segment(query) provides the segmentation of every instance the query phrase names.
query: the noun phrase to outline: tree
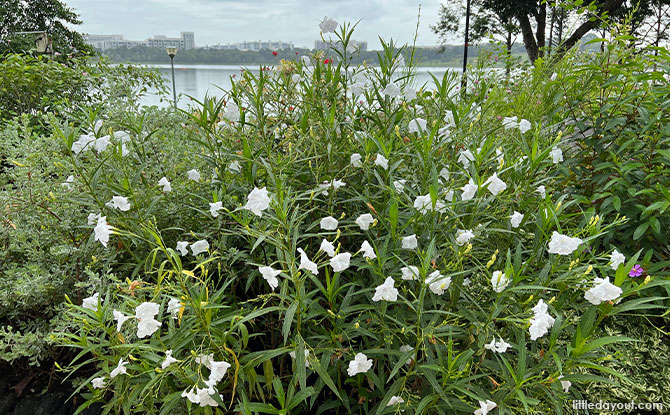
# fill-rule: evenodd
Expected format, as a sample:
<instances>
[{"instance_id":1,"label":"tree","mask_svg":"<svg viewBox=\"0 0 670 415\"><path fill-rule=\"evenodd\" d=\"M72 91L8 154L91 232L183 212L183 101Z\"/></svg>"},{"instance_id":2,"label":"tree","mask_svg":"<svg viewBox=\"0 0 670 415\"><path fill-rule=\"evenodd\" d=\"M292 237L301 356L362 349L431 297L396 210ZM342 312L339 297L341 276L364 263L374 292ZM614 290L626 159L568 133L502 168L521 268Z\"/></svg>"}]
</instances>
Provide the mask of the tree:
<instances>
[{"instance_id":1,"label":"tree","mask_svg":"<svg viewBox=\"0 0 670 415\"><path fill-rule=\"evenodd\" d=\"M668 0L595 0L582 7L583 0L476 0L478 7L478 14L492 13L488 16L494 16L501 22L516 22L522 37L529 59L533 62L544 55L547 49L547 28L548 18L552 19L549 27L551 41L554 31L558 27L559 41L555 51L560 56L579 42L586 34L602 25L606 17L615 16L623 16L632 10L635 15L633 20L645 16L649 8L645 7L637 7L638 3L646 3L654 1L661 1L665 3ZM564 21L568 11L575 11L580 17L580 22L571 34L563 39ZM449 0L448 4L463 3L456 0Z\"/></svg>"},{"instance_id":2,"label":"tree","mask_svg":"<svg viewBox=\"0 0 670 415\"><path fill-rule=\"evenodd\" d=\"M514 19L507 16L501 16L484 6L484 0L472 0L471 9L471 16L472 22L470 26L469 38L474 42L480 41L490 35L500 37L504 40L508 53L510 52L514 41L514 36L520 31ZM465 15L464 1L458 0L446 0L440 7L438 23L430 26L432 31L439 35L442 50L450 39L450 34L455 34L460 32L460 16Z\"/></svg>"},{"instance_id":3,"label":"tree","mask_svg":"<svg viewBox=\"0 0 670 415\"><path fill-rule=\"evenodd\" d=\"M53 50L62 53L90 52L91 48L85 43L81 34L67 26L70 25L78 25L82 23L77 13L72 9L68 7L60 0L1 0L0 15L0 54L8 51L20 53L26 52L35 46L33 36L15 35L19 32L28 32L39 31L46 32L53 42Z\"/></svg>"}]
</instances>

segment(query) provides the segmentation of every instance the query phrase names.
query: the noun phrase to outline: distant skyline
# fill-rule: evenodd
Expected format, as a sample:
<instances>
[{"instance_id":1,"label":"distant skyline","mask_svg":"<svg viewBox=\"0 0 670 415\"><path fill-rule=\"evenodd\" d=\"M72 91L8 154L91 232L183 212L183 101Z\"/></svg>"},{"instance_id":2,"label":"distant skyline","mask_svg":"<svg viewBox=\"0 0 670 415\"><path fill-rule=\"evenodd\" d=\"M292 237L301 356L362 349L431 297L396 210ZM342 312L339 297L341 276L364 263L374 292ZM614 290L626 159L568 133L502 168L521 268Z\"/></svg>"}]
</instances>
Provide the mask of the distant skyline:
<instances>
[{"instance_id":1,"label":"distant skyline","mask_svg":"<svg viewBox=\"0 0 670 415\"><path fill-rule=\"evenodd\" d=\"M438 37L432 33L429 26L437 22L440 1L398 0L167 0L63 0L78 12L83 23L76 30L91 34L122 34L126 39L141 40L158 34L177 38L182 31L194 31L196 46L236 43L248 40L278 40L294 42L295 46L313 48L315 40L319 39L319 22L327 15L339 23L360 21L353 36L355 40L368 41L370 50L381 48L378 35L387 40L392 39L400 43L412 43L421 3L421 18L416 45L425 46L434 46L438 44Z\"/></svg>"}]
</instances>

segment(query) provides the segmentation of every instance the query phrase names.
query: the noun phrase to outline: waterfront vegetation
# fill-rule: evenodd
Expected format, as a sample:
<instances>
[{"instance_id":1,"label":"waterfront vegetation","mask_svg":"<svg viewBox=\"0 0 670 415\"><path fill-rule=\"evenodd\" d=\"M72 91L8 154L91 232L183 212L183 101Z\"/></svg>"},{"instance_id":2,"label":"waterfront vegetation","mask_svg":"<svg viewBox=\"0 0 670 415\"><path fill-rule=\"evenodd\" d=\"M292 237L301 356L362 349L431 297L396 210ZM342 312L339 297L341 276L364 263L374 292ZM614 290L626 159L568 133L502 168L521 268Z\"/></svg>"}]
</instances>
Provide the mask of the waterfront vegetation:
<instances>
[{"instance_id":1,"label":"waterfront vegetation","mask_svg":"<svg viewBox=\"0 0 670 415\"><path fill-rule=\"evenodd\" d=\"M341 51L311 53L280 60L269 70L242 72L222 99L205 98L186 110L139 106L140 98L150 88L165 89L156 73L131 66L110 66L101 60L32 58L24 55L3 55L0 74L0 359L16 367L41 367L73 385L81 410L101 404L107 414L298 414L569 413L572 399L670 403L668 330L670 195L670 54L666 48L635 48L623 26L612 27L600 53L569 52L559 60L537 59L531 67L517 62L509 75L484 69L496 61L494 53L481 53L464 80L452 71L426 85L413 85L414 49L384 44L376 68L356 64L348 51L350 26L335 28Z\"/></svg>"}]
</instances>

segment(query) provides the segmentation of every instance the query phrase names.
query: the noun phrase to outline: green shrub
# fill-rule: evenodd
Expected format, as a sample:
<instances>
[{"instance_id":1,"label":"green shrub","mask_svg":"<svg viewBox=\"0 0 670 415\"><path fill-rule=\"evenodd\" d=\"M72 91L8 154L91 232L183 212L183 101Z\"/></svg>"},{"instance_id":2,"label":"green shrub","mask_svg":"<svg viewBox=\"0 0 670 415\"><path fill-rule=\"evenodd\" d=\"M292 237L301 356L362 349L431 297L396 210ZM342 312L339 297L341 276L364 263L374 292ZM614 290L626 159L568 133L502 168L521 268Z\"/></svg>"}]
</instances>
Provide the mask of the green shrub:
<instances>
[{"instance_id":1,"label":"green shrub","mask_svg":"<svg viewBox=\"0 0 670 415\"><path fill-rule=\"evenodd\" d=\"M626 277L641 253L612 268L602 239L624 225L623 219L583 210L565 185L564 168L553 163L551 153L561 134L545 125L542 105L528 105L524 113L501 111L526 100L530 104L535 92L522 91L513 103L505 86L477 95L455 93L461 80L451 73L436 81L435 90L410 91L412 68L402 66L398 51L386 44L378 68L350 67L347 43L351 34L345 26L337 35L342 43L337 62L327 63L319 56L281 63L274 71L244 72L224 100L206 99L181 122L166 119L158 132L151 128L153 114L128 113L123 126L131 133L100 141L103 133L81 136L86 131L54 123L62 156L60 178L73 174L69 202L80 208L73 220L86 236L81 245L94 251L93 269L100 268L84 300L68 295L66 318L73 329L61 331L55 338L78 353L67 369L80 377L79 388L88 402L104 402L108 413L391 413L471 413L491 399L502 413L562 413L563 400L594 382L617 382L598 374L619 375L601 363L609 346L635 339L604 335L598 328L606 317L657 310L663 297L647 294L668 284L664 279ZM608 296L594 298L596 279L609 277ZM517 210L524 215L517 229L509 220ZM492 76L489 85L504 85L504 79ZM368 82L362 97L351 94ZM579 238L558 244L561 235ZM509 281L493 289L504 275Z\"/></svg>"}]
</instances>

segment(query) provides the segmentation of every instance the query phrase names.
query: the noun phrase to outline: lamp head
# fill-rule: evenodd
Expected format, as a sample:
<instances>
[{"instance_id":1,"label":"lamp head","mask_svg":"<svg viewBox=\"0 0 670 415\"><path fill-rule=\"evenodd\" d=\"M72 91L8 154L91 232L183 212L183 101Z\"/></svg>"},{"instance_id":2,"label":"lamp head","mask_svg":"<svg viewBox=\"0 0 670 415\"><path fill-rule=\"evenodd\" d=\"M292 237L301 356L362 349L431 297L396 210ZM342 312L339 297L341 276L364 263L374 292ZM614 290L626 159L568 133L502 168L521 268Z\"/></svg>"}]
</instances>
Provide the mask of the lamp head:
<instances>
[{"instance_id":1,"label":"lamp head","mask_svg":"<svg viewBox=\"0 0 670 415\"><path fill-rule=\"evenodd\" d=\"M173 47L169 47L166 49L168 56L169 54L170 58L174 58L177 52L177 48Z\"/></svg>"}]
</instances>

